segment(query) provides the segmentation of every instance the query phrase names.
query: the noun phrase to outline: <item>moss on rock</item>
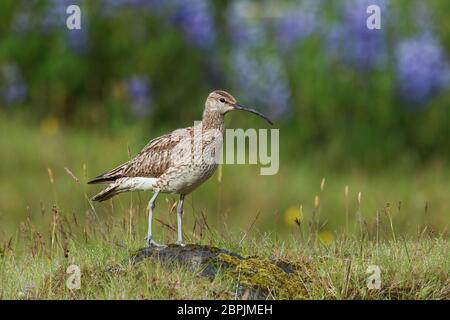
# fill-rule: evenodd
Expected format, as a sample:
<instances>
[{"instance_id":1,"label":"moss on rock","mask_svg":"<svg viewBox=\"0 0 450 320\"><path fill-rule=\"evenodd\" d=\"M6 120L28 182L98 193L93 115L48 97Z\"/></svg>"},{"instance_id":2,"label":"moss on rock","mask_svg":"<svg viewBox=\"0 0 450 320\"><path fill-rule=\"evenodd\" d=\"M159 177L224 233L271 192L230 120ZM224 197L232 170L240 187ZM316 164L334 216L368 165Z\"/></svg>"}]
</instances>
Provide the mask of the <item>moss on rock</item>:
<instances>
[{"instance_id":1,"label":"moss on rock","mask_svg":"<svg viewBox=\"0 0 450 320\"><path fill-rule=\"evenodd\" d=\"M171 245L164 248L149 247L139 250L133 257L133 261L137 262L147 259L156 259L167 264L170 268L170 263L177 262L188 268L201 270L200 275L212 278L219 272L237 283L238 291L238 295L243 295L245 291L249 290L250 298L265 298L269 297L276 298L301 299L305 297L306 291L299 270L298 266L279 260L266 259L254 256L250 257L243 257L240 255L226 250L214 247L195 245L188 245L184 247L175 246Z\"/></svg>"},{"instance_id":2,"label":"moss on rock","mask_svg":"<svg viewBox=\"0 0 450 320\"><path fill-rule=\"evenodd\" d=\"M241 259L224 254L220 254L217 259L228 266L225 273L244 286L259 291L261 295L266 296L271 295L278 298L297 299L304 298L304 288L299 274L294 270L287 272L278 265L277 261L256 257L252 257Z\"/></svg>"}]
</instances>

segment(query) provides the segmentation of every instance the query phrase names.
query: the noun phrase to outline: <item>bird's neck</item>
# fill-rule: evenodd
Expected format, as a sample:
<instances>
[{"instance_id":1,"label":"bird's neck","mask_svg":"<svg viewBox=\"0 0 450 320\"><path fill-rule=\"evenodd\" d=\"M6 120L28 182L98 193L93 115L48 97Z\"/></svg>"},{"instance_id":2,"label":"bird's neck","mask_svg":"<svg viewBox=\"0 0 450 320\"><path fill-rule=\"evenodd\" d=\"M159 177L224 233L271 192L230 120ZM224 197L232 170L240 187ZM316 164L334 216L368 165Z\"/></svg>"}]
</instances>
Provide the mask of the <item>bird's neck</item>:
<instances>
[{"instance_id":1,"label":"bird's neck","mask_svg":"<svg viewBox=\"0 0 450 320\"><path fill-rule=\"evenodd\" d=\"M205 110L202 121L202 131L214 129L219 130L223 133L224 131L224 115L219 112L215 111Z\"/></svg>"}]
</instances>

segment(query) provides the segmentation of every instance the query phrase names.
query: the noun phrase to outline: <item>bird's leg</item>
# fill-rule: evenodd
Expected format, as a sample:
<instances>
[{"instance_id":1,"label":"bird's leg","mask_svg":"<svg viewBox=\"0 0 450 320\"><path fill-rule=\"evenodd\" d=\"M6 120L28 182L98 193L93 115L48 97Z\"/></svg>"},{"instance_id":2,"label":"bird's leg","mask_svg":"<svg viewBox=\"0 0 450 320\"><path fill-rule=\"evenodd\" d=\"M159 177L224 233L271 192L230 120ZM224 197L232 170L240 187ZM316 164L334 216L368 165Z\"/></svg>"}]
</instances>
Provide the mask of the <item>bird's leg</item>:
<instances>
[{"instance_id":1,"label":"bird's leg","mask_svg":"<svg viewBox=\"0 0 450 320\"><path fill-rule=\"evenodd\" d=\"M183 209L184 199L185 195L183 194L180 195L180 200L177 207L177 218L178 232L178 236L177 240L176 245L182 246L186 246L185 245L182 240L182 219Z\"/></svg>"},{"instance_id":2,"label":"bird's leg","mask_svg":"<svg viewBox=\"0 0 450 320\"><path fill-rule=\"evenodd\" d=\"M152 238L152 224L153 214L153 210L155 207L155 202L157 197L159 193L159 191L156 191L150 200L148 206L149 213L148 224L147 244L149 246L164 247L164 245L159 244L155 242Z\"/></svg>"}]
</instances>

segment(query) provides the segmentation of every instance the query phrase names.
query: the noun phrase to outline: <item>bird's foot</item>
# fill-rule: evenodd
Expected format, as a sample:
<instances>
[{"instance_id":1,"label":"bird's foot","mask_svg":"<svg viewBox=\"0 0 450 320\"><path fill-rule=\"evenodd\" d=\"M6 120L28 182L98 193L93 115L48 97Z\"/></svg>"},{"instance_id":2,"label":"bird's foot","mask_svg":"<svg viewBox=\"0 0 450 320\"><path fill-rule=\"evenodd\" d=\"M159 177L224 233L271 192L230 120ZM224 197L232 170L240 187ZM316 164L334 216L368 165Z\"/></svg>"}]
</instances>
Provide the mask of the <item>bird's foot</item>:
<instances>
[{"instance_id":1,"label":"bird's foot","mask_svg":"<svg viewBox=\"0 0 450 320\"><path fill-rule=\"evenodd\" d=\"M147 239L147 243L148 247L152 247L163 248L167 247L166 245L157 243L157 242L150 238L151 239Z\"/></svg>"},{"instance_id":2,"label":"bird's foot","mask_svg":"<svg viewBox=\"0 0 450 320\"><path fill-rule=\"evenodd\" d=\"M184 247L187 245L185 244L180 240L179 240L177 241L176 242L177 247L178 246Z\"/></svg>"}]
</instances>

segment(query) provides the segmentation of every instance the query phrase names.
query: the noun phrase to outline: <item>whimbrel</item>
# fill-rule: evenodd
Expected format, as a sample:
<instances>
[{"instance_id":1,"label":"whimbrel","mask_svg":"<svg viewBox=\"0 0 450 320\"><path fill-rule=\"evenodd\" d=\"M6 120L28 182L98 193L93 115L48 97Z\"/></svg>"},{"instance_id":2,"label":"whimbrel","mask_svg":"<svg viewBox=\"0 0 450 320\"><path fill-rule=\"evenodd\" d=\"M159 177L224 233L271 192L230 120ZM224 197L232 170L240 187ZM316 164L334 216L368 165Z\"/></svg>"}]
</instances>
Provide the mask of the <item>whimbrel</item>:
<instances>
[{"instance_id":1,"label":"whimbrel","mask_svg":"<svg viewBox=\"0 0 450 320\"><path fill-rule=\"evenodd\" d=\"M272 124L267 117L255 110L246 107L238 103L232 95L222 90L216 90L209 94L206 100L202 121L191 127L176 130L170 133L151 140L142 150L139 154L127 162L103 174L88 182L89 184L102 183L108 183L108 187L92 198L96 201L103 201L111 198L119 193L138 190L155 192L148 203L148 224L147 245L161 246L152 239L152 221L156 198L161 193L170 193L179 194L180 198L177 208L177 245L184 245L182 239L182 215L185 196L209 178L215 171L218 165L218 161L212 161L203 155L215 156L216 150L221 150L224 132L224 115L233 110L241 110L256 114Z\"/></svg>"}]
</instances>

